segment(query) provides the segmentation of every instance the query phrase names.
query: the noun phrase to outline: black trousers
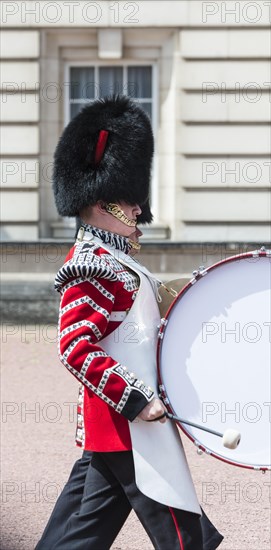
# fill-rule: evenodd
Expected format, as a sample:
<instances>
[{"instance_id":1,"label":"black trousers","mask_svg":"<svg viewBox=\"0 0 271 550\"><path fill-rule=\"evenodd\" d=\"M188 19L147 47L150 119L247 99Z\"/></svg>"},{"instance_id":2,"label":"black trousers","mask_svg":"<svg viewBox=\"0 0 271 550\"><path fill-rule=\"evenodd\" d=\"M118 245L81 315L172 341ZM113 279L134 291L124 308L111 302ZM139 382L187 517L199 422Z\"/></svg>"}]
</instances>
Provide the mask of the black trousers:
<instances>
[{"instance_id":1,"label":"black trousers","mask_svg":"<svg viewBox=\"0 0 271 550\"><path fill-rule=\"evenodd\" d=\"M167 507L156 502L142 494L135 485L132 452L108 453L92 453L85 451L81 459L75 463L69 479L62 492L57 502L41 539L35 550L106 550L110 548L133 507L156 550L215 550L223 539L204 513L201 518L195 514Z\"/></svg>"}]
</instances>

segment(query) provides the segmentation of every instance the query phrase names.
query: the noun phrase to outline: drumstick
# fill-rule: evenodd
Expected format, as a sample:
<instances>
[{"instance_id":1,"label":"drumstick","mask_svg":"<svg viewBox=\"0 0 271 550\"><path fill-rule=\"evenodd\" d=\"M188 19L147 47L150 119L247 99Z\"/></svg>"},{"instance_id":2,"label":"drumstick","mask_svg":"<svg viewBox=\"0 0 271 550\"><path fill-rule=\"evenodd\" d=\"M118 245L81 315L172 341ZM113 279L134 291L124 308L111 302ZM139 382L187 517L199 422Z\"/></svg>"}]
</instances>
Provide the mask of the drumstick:
<instances>
[{"instance_id":1,"label":"drumstick","mask_svg":"<svg viewBox=\"0 0 271 550\"><path fill-rule=\"evenodd\" d=\"M183 423L202 430L212 434L223 438L224 433L223 435L221 432L218 432L209 428L201 426L197 424L187 420L185 420L177 416L172 414L172 413L167 412L162 416L165 416L170 419L176 421Z\"/></svg>"},{"instance_id":2,"label":"drumstick","mask_svg":"<svg viewBox=\"0 0 271 550\"><path fill-rule=\"evenodd\" d=\"M155 422L165 417L171 420L177 421L183 423L183 424L187 424L194 427L210 433L217 436L222 437L223 437L223 434L219 432L213 430L199 425L189 421L181 418L168 412L164 412L163 414L151 420L146 421L149 422Z\"/></svg>"},{"instance_id":3,"label":"drumstick","mask_svg":"<svg viewBox=\"0 0 271 550\"><path fill-rule=\"evenodd\" d=\"M169 412L165 412L163 416L166 416L168 419L180 422L181 423L186 424L217 436L222 438L222 442L224 447L231 449L236 449L239 444L241 439L241 435L238 431L231 429L226 430L223 434L211 429L183 419Z\"/></svg>"}]
</instances>

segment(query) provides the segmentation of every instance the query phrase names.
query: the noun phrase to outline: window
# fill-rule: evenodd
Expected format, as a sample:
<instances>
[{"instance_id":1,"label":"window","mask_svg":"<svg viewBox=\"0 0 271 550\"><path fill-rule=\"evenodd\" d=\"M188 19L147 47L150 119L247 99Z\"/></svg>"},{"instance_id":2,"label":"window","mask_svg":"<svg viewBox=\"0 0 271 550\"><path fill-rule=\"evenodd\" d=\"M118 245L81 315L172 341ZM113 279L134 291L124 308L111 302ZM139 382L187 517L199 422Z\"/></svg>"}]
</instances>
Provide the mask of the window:
<instances>
[{"instance_id":1,"label":"window","mask_svg":"<svg viewBox=\"0 0 271 550\"><path fill-rule=\"evenodd\" d=\"M66 65L66 80L69 84L65 105L65 125L82 109L85 104L102 97L116 93L127 95L131 97L137 101L147 113L150 117L152 124L154 135L156 134L157 123L158 99L157 94L158 88L156 66L151 64L146 64L129 63L121 65L113 63L109 65L105 64L92 64L81 62L72 62ZM157 157L155 153L153 163L151 187L151 199L152 209L154 216L158 217L158 180Z\"/></svg>"},{"instance_id":2,"label":"window","mask_svg":"<svg viewBox=\"0 0 271 550\"><path fill-rule=\"evenodd\" d=\"M67 114L67 122L75 116L82 108L87 103L101 97L114 94L124 94L131 97L141 104L142 108L147 112L153 122L154 115L153 96L153 67L149 65L132 65L118 66L69 66L69 106Z\"/></svg>"}]
</instances>

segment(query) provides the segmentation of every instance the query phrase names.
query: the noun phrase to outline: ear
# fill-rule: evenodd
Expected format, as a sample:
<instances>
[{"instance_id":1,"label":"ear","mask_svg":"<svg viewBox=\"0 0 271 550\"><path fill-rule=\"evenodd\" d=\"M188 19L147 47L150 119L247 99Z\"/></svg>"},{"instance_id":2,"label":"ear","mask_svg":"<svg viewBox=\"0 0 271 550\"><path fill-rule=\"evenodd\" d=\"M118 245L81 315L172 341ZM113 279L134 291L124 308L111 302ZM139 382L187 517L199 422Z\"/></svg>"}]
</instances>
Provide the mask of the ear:
<instances>
[{"instance_id":1,"label":"ear","mask_svg":"<svg viewBox=\"0 0 271 550\"><path fill-rule=\"evenodd\" d=\"M100 200L100 201L97 202L96 205L95 204L98 213L103 215L108 214L106 208L106 204L105 202Z\"/></svg>"}]
</instances>

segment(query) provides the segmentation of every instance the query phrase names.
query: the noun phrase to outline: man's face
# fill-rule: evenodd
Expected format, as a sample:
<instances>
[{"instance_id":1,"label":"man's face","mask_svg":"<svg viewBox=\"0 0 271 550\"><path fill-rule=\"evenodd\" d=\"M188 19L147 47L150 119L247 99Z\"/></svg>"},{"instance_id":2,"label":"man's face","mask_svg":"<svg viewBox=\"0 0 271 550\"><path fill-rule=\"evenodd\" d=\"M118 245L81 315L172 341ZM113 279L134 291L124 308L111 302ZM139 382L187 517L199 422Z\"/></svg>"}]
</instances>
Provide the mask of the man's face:
<instances>
[{"instance_id":1,"label":"man's face","mask_svg":"<svg viewBox=\"0 0 271 550\"><path fill-rule=\"evenodd\" d=\"M133 241L137 242L142 233L136 226L137 218L141 213L141 209L138 204L130 205L124 202L115 203L128 219L135 221L135 226L126 225L124 222L117 218L111 213L107 211L105 202L99 201L96 205L87 207L80 212L80 217L84 222L117 234L122 236L127 237Z\"/></svg>"}]
</instances>

